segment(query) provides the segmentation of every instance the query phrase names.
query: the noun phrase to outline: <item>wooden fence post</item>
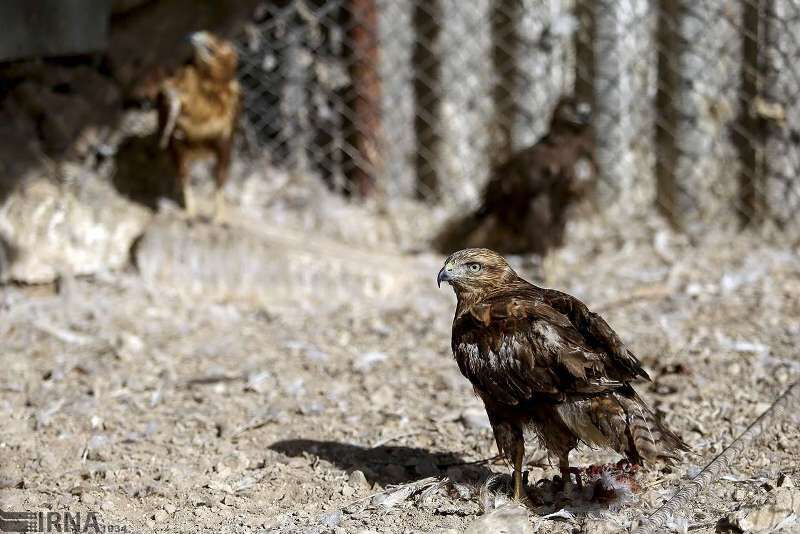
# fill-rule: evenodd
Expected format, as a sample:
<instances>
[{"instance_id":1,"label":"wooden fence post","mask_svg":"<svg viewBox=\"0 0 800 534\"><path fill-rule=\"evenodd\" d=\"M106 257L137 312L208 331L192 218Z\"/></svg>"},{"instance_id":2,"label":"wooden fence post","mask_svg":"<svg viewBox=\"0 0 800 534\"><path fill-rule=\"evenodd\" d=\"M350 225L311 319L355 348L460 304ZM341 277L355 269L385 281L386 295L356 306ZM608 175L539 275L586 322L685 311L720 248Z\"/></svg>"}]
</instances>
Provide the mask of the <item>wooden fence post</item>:
<instances>
[{"instance_id":1,"label":"wooden fence post","mask_svg":"<svg viewBox=\"0 0 800 534\"><path fill-rule=\"evenodd\" d=\"M412 57L412 66L415 70L413 83L415 106L414 131L416 136L415 167L417 178L417 197L424 200L433 201L438 199L440 192L438 169L438 162L441 155L441 134L439 130L441 117L441 57L438 46L442 21L442 8L440 0L414 0L413 25L416 35Z\"/></svg>"},{"instance_id":2,"label":"wooden fence post","mask_svg":"<svg viewBox=\"0 0 800 534\"><path fill-rule=\"evenodd\" d=\"M765 169L764 148L766 141L765 121L755 111L763 80L763 66L761 48L764 44L763 30L765 25L763 9L763 0L750 0L744 3L741 28L742 50L742 59L740 67L741 87L741 100L744 104L739 113L739 120L733 133L741 163L739 174L739 217L742 225L754 224L763 221L765 205L764 197L765 189Z\"/></svg>"},{"instance_id":3,"label":"wooden fence post","mask_svg":"<svg viewBox=\"0 0 800 534\"><path fill-rule=\"evenodd\" d=\"M765 63L764 98L755 112L761 115L767 122L767 142L765 158L767 167L766 188L765 192L770 218L785 230L800 231L800 178L800 96L800 7L795 0L765 0Z\"/></svg>"},{"instance_id":4,"label":"wooden fence post","mask_svg":"<svg viewBox=\"0 0 800 534\"><path fill-rule=\"evenodd\" d=\"M376 0L349 0L349 22L348 33L351 55L349 63L350 76L352 81L351 112L348 122L348 143L357 154L347 154L344 171L350 185L361 198L367 197L374 191L376 178L382 166L381 83L379 73L380 51L378 43L378 15Z\"/></svg>"},{"instance_id":5,"label":"wooden fence post","mask_svg":"<svg viewBox=\"0 0 800 534\"><path fill-rule=\"evenodd\" d=\"M493 137L490 147L489 159L492 164L499 163L509 158L514 148L514 124L517 114L517 85L519 81L518 55L519 49L519 39L517 28L521 4L518 0L495 0L492 5L490 17L491 31L491 55L494 72L492 94L494 119L491 133Z\"/></svg>"},{"instance_id":6,"label":"wooden fence post","mask_svg":"<svg viewBox=\"0 0 800 534\"><path fill-rule=\"evenodd\" d=\"M737 212L739 193L738 178L740 163L732 134L740 115L742 44L739 32L742 18L742 4L734 2L711 3L688 0L661 0L659 7L659 59L657 157L659 206L673 224L688 233L700 235L707 230L709 224L723 228L735 226L738 221Z\"/></svg>"}]
</instances>

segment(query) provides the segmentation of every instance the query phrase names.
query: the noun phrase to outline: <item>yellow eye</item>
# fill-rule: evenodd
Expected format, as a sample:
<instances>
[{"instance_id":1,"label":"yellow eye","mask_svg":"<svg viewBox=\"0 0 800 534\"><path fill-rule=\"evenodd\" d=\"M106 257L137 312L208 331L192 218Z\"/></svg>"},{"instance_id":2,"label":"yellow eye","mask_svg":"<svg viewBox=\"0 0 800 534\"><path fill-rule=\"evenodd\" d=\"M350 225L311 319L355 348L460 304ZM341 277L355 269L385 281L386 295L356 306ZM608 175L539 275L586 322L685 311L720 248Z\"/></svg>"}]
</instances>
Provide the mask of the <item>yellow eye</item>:
<instances>
[{"instance_id":1,"label":"yellow eye","mask_svg":"<svg viewBox=\"0 0 800 534\"><path fill-rule=\"evenodd\" d=\"M480 263L474 262L472 262L467 264L468 269L472 272L478 272L480 271L482 267Z\"/></svg>"}]
</instances>

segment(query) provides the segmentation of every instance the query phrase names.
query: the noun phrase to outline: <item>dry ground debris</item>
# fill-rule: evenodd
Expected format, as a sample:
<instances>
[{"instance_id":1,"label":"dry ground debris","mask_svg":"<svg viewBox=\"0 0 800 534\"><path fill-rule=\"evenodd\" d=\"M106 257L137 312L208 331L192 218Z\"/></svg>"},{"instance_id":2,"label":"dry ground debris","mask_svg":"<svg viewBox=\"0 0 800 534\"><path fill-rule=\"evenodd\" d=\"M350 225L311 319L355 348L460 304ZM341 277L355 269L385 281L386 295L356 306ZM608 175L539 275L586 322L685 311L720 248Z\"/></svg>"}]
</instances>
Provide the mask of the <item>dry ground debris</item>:
<instances>
[{"instance_id":1,"label":"dry ground debris","mask_svg":"<svg viewBox=\"0 0 800 534\"><path fill-rule=\"evenodd\" d=\"M434 286L441 257L352 245L357 270L331 246L317 246L316 255L292 263L309 278L280 269L265 272L261 290L244 291L200 261L210 256L162 257L162 272L155 263L90 278L63 278L57 286L0 287L0 408L3 430L0 440L0 500L3 510L95 511L103 523L127 526L129 532L231 532L334 533L477 532L483 522L500 519L510 532L612 532L625 527L669 497L682 479L695 474L800 375L797 339L800 334L800 263L797 251L765 244L758 236L711 237L695 247L656 227L629 241L592 240L590 226L573 232L578 238L534 270L524 257L514 261L534 279L571 292L602 313L639 355L654 379L641 393L694 448L673 469L641 470L636 476L640 488L625 504L588 506L579 498L546 501L526 516L506 501L502 477L491 494L479 490L492 473L508 474L507 466L483 461L497 453L480 405L451 359L449 343L453 295ZM800 427L796 414L759 438L734 463L731 470L670 524L675 532L771 528L797 531L797 488L800 484ZM558 470L538 452L529 457L529 484L552 477ZM280 261L279 249L252 247L247 262ZM574 461L583 465L617 460L585 449ZM177 247L166 229L161 240L151 239L148 247ZM328 257L336 258L335 277L326 269Z\"/></svg>"}]
</instances>

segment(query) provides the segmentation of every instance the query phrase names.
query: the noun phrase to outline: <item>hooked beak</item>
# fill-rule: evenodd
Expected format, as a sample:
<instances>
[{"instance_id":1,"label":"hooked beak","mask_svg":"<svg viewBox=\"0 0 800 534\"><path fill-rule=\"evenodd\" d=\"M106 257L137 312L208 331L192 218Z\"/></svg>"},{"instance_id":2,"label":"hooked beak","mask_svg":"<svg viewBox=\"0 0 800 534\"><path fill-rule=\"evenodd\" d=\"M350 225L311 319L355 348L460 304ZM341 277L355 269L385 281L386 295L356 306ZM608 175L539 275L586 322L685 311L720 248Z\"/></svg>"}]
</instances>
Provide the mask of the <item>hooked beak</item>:
<instances>
[{"instance_id":1,"label":"hooked beak","mask_svg":"<svg viewBox=\"0 0 800 534\"><path fill-rule=\"evenodd\" d=\"M189 39L193 47L200 49L204 49L208 47L210 36L208 32L204 31L199 31L191 34Z\"/></svg>"},{"instance_id":2,"label":"hooked beak","mask_svg":"<svg viewBox=\"0 0 800 534\"><path fill-rule=\"evenodd\" d=\"M437 276L437 286L440 287L442 282L450 282L452 279L446 269L446 267L442 267Z\"/></svg>"},{"instance_id":3,"label":"hooked beak","mask_svg":"<svg viewBox=\"0 0 800 534\"><path fill-rule=\"evenodd\" d=\"M592 115L591 108L589 104L584 102L579 102L576 107L576 117L578 122L582 125L589 125L592 119Z\"/></svg>"}]
</instances>

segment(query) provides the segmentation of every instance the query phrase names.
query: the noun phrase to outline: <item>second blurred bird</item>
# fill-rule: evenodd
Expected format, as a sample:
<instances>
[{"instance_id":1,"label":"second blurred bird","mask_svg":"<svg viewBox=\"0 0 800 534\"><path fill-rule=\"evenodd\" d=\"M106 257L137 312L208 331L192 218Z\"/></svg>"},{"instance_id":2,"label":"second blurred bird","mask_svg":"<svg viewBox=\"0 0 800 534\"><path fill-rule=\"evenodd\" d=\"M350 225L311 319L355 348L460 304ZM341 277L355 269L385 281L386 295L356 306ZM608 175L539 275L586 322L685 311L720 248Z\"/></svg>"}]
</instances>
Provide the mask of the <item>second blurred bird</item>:
<instances>
[{"instance_id":1,"label":"second blurred bird","mask_svg":"<svg viewBox=\"0 0 800 534\"><path fill-rule=\"evenodd\" d=\"M535 145L517 151L491 171L491 176L482 193L481 203L476 211L450 221L435 239L435 246L445 254L461 248L484 247L507 253L527 253L544 254L550 249L563 243L565 226L570 214L570 208L580 200L588 197L596 176L595 150L591 125L591 109L588 104L571 97L561 97L553 112L548 131Z\"/></svg>"},{"instance_id":2,"label":"second blurred bird","mask_svg":"<svg viewBox=\"0 0 800 534\"><path fill-rule=\"evenodd\" d=\"M241 90L236 77L238 55L232 43L208 32L203 31L192 34L190 38L194 53L191 61L162 82L157 99L159 123L158 135L161 148L168 150L175 163L177 192L189 216L195 216L196 206L190 187L190 165L193 160L213 156L215 160L214 174L216 183L215 219L220 220L224 214L225 205L223 187L228 180L233 140L240 108Z\"/></svg>"}]
</instances>

